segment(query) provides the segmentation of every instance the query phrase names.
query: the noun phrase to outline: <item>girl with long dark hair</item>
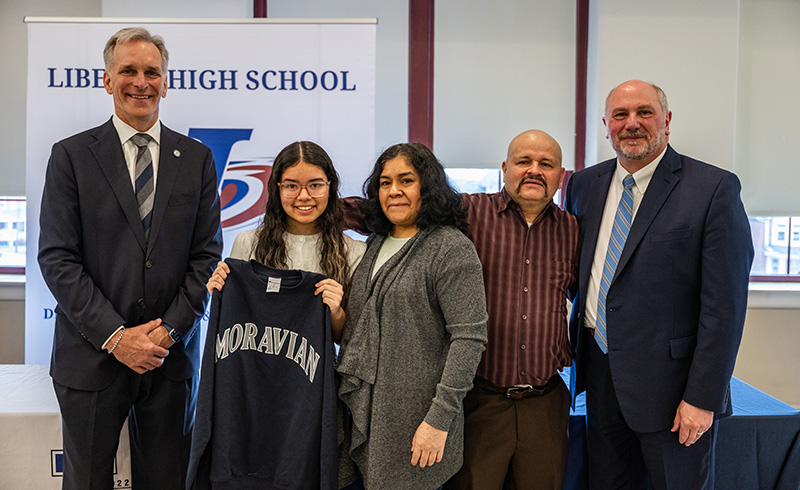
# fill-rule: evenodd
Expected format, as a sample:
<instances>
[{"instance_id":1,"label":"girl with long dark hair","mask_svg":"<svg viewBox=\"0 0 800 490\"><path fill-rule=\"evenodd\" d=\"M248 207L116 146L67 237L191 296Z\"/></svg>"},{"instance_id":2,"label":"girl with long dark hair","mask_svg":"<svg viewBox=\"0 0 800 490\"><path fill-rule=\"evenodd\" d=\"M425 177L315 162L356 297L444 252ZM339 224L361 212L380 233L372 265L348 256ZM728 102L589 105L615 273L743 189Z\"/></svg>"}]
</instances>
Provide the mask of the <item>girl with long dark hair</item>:
<instances>
[{"instance_id":1,"label":"girl with long dark hair","mask_svg":"<svg viewBox=\"0 0 800 490\"><path fill-rule=\"evenodd\" d=\"M316 292L331 309L331 322L334 339L338 341L345 321L345 315L342 304L346 294L349 278L365 251L365 244L343 234L344 222L338 191L339 178L330 158L323 148L311 141L299 141L286 146L275 158L268 184L268 198L262 224L258 228L240 233L233 243L230 258L253 260L278 269L299 269L325 274L329 278L318 283ZM206 285L210 293L214 289L221 290L230 268L221 261Z\"/></svg>"}]
</instances>

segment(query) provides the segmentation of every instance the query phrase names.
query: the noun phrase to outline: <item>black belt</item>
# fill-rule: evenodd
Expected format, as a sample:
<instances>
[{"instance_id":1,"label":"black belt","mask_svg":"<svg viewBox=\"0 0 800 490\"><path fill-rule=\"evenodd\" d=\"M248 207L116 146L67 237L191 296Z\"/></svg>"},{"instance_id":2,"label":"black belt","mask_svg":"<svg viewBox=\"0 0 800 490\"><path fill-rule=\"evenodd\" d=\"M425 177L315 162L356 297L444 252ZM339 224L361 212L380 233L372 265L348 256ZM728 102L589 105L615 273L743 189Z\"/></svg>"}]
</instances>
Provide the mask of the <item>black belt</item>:
<instances>
[{"instance_id":1,"label":"black belt","mask_svg":"<svg viewBox=\"0 0 800 490\"><path fill-rule=\"evenodd\" d=\"M494 393L503 394L506 398L515 399L519 399L531 396L541 396L546 394L556 387L560 381L561 376L558 373L553 376L543 385L538 386L527 384L516 385L508 387L499 387L480 377L475 376L474 385L480 389Z\"/></svg>"}]
</instances>

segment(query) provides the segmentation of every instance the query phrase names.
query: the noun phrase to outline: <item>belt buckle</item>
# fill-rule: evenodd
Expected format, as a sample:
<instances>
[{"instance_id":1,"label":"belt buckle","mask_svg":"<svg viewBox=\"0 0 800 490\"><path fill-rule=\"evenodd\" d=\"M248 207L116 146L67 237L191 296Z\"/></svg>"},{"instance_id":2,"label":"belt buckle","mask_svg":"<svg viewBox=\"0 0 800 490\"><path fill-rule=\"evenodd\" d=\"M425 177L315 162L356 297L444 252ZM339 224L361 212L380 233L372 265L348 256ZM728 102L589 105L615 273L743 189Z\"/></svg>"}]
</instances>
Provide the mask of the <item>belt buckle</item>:
<instances>
[{"instance_id":1,"label":"belt buckle","mask_svg":"<svg viewBox=\"0 0 800 490\"><path fill-rule=\"evenodd\" d=\"M515 385L507 388L505 395L506 398L515 399L519 399L524 397L533 391L533 386L529 384L523 384L521 385Z\"/></svg>"}]
</instances>

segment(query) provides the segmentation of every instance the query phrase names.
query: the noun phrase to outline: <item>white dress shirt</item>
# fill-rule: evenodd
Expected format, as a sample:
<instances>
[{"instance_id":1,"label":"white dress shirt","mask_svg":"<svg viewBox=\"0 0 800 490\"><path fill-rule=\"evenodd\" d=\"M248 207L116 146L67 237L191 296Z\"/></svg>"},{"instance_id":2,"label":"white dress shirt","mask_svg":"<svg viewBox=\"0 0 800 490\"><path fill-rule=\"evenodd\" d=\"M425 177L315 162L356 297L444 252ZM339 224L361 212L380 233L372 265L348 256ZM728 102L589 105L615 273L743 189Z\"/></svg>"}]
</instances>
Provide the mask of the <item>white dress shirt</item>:
<instances>
[{"instance_id":1,"label":"white dress shirt","mask_svg":"<svg viewBox=\"0 0 800 490\"><path fill-rule=\"evenodd\" d=\"M324 274L320 266L321 258L321 244L322 238L321 233L310 235L295 235L284 231L283 236L285 243L287 259L287 269L297 269ZM258 229L251 229L239 233L236 237L230 253L231 258L246 260L254 259L255 246L257 239ZM345 246L351 276L363 257L367 245L344 234Z\"/></svg>"}]
</instances>

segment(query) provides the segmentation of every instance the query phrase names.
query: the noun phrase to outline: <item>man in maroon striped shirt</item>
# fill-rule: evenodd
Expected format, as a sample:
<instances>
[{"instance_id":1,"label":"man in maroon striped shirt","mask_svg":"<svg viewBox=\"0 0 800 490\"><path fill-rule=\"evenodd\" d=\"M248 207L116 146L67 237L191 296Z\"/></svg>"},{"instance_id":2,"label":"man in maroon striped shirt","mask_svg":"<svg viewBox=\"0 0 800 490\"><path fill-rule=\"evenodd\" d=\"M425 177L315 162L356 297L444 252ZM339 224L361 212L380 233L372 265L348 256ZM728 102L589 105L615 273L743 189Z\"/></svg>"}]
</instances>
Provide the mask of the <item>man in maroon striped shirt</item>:
<instances>
[{"instance_id":1,"label":"man in maroon striped shirt","mask_svg":"<svg viewBox=\"0 0 800 490\"><path fill-rule=\"evenodd\" d=\"M487 328L489 339L475 378L475 386L465 397L465 435L464 464L458 474L445 485L445 489L502 489L505 482L513 482L518 489L560 489L563 483L568 453L569 391L557 372L572 363L567 331L566 295L576 278L579 229L577 220L553 203L553 196L561 186L564 173L560 146L549 134L530 129L511 140L506 159L502 164L504 187L498 194L463 194L463 201L468 212L469 234L482 262L489 317Z\"/></svg>"}]
</instances>

